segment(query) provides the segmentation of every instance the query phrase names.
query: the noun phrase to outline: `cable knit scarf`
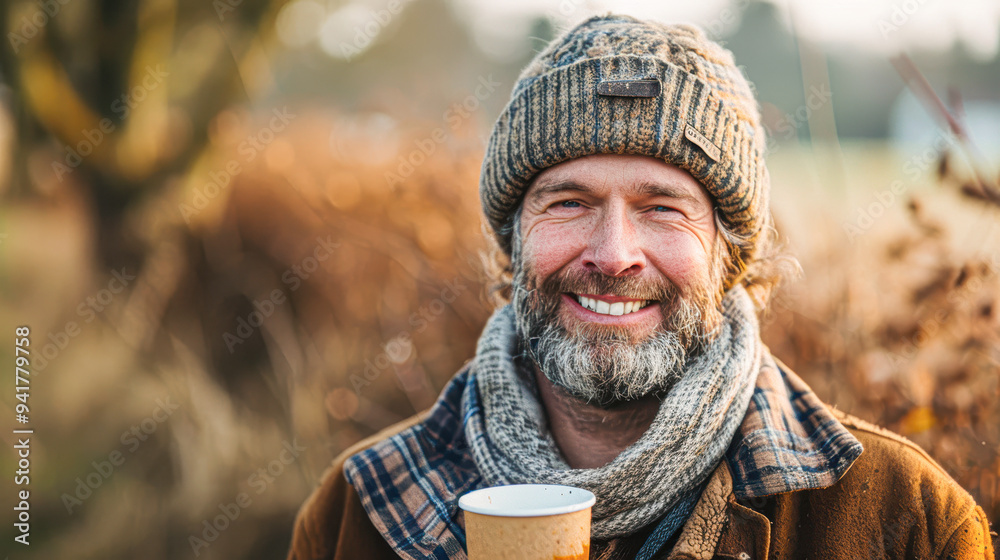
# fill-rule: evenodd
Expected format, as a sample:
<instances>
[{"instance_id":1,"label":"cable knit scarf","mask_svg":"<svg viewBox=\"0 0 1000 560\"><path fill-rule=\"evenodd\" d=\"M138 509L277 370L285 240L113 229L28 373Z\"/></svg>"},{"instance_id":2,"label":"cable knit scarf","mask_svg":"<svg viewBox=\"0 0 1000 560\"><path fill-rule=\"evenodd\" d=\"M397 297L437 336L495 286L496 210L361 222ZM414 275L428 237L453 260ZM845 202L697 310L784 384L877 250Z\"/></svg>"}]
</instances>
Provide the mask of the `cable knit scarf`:
<instances>
[{"instance_id":1,"label":"cable knit scarf","mask_svg":"<svg viewBox=\"0 0 1000 560\"><path fill-rule=\"evenodd\" d=\"M517 374L514 358L517 346L514 311L509 305L497 311L488 323L479 343L470 374L476 381L481 407L465 407L466 423L465 432L475 463L488 486L530 483L564 484L590 490L598 497L593 512L592 537L608 539L630 534L671 511L689 491L702 483L722 459L746 412L761 363L763 346L759 338L759 327L750 298L740 286L731 290L723 300L724 320L714 341L687 364L684 375L666 394L648 432L606 466L594 469L571 469L565 462L546 427L544 411L534 393L533 382Z\"/></svg>"}]
</instances>

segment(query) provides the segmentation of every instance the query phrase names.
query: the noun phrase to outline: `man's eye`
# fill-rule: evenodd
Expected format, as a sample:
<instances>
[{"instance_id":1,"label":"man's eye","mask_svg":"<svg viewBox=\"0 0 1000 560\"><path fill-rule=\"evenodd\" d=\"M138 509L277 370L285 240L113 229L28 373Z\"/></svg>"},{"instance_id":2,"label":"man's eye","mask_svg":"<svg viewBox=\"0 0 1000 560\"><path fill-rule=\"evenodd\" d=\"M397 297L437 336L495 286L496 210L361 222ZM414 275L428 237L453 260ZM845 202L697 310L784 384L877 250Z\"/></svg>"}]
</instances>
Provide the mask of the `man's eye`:
<instances>
[{"instance_id":1,"label":"man's eye","mask_svg":"<svg viewBox=\"0 0 1000 560\"><path fill-rule=\"evenodd\" d=\"M560 203L560 206L566 208L576 208L580 207L580 203L576 201L570 200L568 201L564 201Z\"/></svg>"},{"instance_id":2,"label":"man's eye","mask_svg":"<svg viewBox=\"0 0 1000 560\"><path fill-rule=\"evenodd\" d=\"M674 208L660 205L653 208L655 212L669 212L674 211Z\"/></svg>"}]
</instances>

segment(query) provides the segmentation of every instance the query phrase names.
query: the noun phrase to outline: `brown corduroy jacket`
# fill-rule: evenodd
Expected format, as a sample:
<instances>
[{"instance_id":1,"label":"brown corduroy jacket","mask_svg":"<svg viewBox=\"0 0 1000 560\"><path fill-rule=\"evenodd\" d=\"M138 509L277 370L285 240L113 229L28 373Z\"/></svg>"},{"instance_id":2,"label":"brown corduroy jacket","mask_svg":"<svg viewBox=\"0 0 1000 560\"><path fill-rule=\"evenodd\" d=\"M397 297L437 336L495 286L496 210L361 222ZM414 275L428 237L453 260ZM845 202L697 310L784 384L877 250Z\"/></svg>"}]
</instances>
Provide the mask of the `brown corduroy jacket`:
<instances>
[{"instance_id":1,"label":"brown corduroy jacket","mask_svg":"<svg viewBox=\"0 0 1000 560\"><path fill-rule=\"evenodd\" d=\"M884 559L995 560L987 517L970 495L918 446L896 434L838 412L838 419L861 441L865 450L839 482L826 488L780 494L751 503L739 503L732 493L732 479L725 461L717 468L671 551L664 559L782 560L830 559L835 560ZM295 525L289 560L394 560L398 558L368 518L358 496L343 474L344 461L351 455L421 420L420 414L356 445L337 458L324 476L322 484L302 506ZM619 550L636 550L639 543L622 542Z\"/></svg>"}]
</instances>

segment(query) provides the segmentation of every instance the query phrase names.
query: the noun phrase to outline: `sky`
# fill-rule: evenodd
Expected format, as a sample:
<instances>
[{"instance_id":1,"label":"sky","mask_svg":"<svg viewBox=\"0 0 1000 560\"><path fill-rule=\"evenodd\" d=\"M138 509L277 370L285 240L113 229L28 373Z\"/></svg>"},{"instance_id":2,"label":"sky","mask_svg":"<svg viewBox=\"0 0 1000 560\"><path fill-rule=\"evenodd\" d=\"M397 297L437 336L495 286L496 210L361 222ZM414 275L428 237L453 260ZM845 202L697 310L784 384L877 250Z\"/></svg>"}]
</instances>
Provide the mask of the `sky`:
<instances>
[{"instance_id":1,"label":"sky","mask_svg":"<svg viewBox=\"0 0 1000 560\"><path fill-rule=\"evenodd\" d=\"M880 54L893 54L902 50L946 50L959 43L977 58L989 59L996 55L1000 33L1000 0L779 0L772 3L779 7L787 25L795 27L798 32L819 42L870 51ZM625 0L506 0L502 2L478 0L453 0L457 12L468 21L483 41L486 50L502 50L505 35L511 38L521 35L533 17L546 14L560 27L568 26L593 14L611 11L656 19L670 23L688 21L701 25L714 35L721 35L738 25L739 15L751 0L701 0L697 2L668 0L647 1Z\"/></svg>"}]
</instances>

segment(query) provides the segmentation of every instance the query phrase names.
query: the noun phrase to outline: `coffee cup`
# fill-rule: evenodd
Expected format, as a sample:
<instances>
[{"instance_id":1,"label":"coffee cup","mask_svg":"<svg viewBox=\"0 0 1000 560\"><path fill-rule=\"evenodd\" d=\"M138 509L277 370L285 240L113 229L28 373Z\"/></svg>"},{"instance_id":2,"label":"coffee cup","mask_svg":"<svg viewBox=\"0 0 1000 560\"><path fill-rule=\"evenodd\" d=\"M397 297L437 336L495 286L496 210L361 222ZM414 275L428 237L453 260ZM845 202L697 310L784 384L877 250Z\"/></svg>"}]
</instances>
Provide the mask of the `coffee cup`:
<instances>
[{"instance_id":1,"label":"coffee cup","mask_svg":"<svg viewBox=\"0 0 1000 560\"><path fill-rule=\"evenodd\" d=\"M569 486L536 484L526 484L485 488L468 493L460 498L459 506L464 511L468 554L469 560L585 560L589 558L591 510L596 501L594 494L586 490Z\"/></svg>"}]
</instances>

